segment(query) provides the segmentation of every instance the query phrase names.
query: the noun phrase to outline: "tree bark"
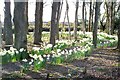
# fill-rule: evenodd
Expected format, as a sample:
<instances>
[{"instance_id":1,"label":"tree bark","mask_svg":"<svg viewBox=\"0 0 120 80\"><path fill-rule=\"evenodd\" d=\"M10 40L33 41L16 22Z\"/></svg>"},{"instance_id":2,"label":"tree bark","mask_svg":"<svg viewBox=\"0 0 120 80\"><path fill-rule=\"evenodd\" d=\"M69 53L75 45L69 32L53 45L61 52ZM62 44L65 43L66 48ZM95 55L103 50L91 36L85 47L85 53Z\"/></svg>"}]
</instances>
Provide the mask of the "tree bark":
<instances>
[{"instance_id":1,"label":"tree bark","mask_svg":"<svg viewBox=\"0 0 120 80\"><path fill-rule=\"evenodd\" d=\"M0 51L2 48L2 27L1 18L1 14L0 16Z\"/></svg>"},{"instance_id":2,"label":"tree bark","mask_svg":"<svg viewBox=\"0 0 120 80\"><path fill-rule=\"evenodd\" d=\"M84 14L85 6L85 2L83 2L82 11L82 24L83 32L85 35L85 23Z\"/></svg>"},{"instance_id":3,"label":"tree bark","mask_svg":"<svg viewBox=\"0 0 120 80\"><path fill-rule=\"evenodd\" d=\"M26 13L26 17L27 21L26 20L27 24L26 22L27 26L26 24L27 34L28 32L28 28L29 24L28 19L28 0L26 0L25 9Z\"/></svg>"},{"instance_id":4,"label":"tree bark","mask_svg":"<svg viewBox=\"0 0 120 80\"><path fill-rule=\"evenodd\" d=\"M118 43L117 47L119 50L120 52L120 25L119 23L118 30Z\"/></svg>"},{"instance_id":5,"label":"tree bark","mask_svg":"<svg viewBox=\"0 0 120 80\"><path fill-rule=\"evenodd\" d=\"M56 39L59 40L59 22L61 11L61 4L60 0L59 0L57 8L57 21L56 34Z\"/></svg>"},{"instance_id":6,"label":"tree bark","mask_svg":"<svg viewBox=\"0 0 120 80\"><path fill-rule=\"evenodd\" d=\"M57 13L56 15L57 11L57 5L58 3L54 1L56 0L53 0L52 9L51 24L50 35L50 45L51 43L54 47L55 43L56 38L55 40L56 33L56 29L57 25L56 26L57 22L57 18L56 17Z\"/></svg>"},{"instance_id":7,"label":"tree bark","mask_svg":"<svg viewBox=\"0 0 120 80\"><path fill-rule=\"evenodd\" d=\"M98 25L98 21L99 17L100 9L101 2L96 2L95 11L95 20L93 30L93 44L95 49L97 46L97 33Z\"/></svg>"},{"instance_id":8,"label":"tree bark","mask_svg":"<svg viewBox=\"0 0 120 80\"><path fill-rule=\"evenodd\" d=\"M79 0L76 0L76 7L75 16L75 20L74 33L74 39L77 40L77 33L78 21L78 10L79 4Z\"/></svg>"},{"instance_id":9,"label":"tree bark","mask_svg":"<svg viewBox=\"0 0 120 80\"><path fill-rule=\"evenodd\" d=\"M92 11L92 2L90 2L90 6L89 13L89 21L88 30L90 33L91 29L91 23Z\"/></svg>"},{"instance_id":10,"label":"tree bark","mask_svg":"<svg viewBox=\"0 0 120 80\"><path fill-rule=\"evenodd\" d=\"M16 48L19 50L20 48L24 48L27 49L27 32L26 27L27 23L26 25L27 21L25 7L25 2L14 2L15 6L14 11L14 20L13 18L15 28L14 33L15 31L15 45L14 43L15 47Z\"/></svg>"},{"instance_id":11,"label":"tree bark","mask_svg":"<svg viewBox=\"0 0 120 80\"><path fill-rule=\"evenodd\" d=\"M5 0L5 10L4 15L5 13L4 24L4 29L5 43L7 45L12 45L13 43L13 36L12 25L11 16L10 5L10 3L11 5L10 0L9 1L7 0L8 1Z\"/></svg>"},{"instance_id":12,"label":"tree bark","mask_svg":"<svg viewBox=\"0 0 120 80\"><path fill-rule=\"evenodd\" d=\"M42 18L43 14L43 1L41 2L36 1L36 5L35 18L35 27L34 40L35 45L36 44L40 44L38 43L42 42L42 38L41 40L42 36L42 30L43 22Z\"/></svg>"},{"instance_id":13,"label":"tree bark","mask_svg":"<svg viewBox=\"0 0 120 80\"><path fill-rule=\"evenodd\" d=\"M69 17L68 13L69 9L68 1L66 0L66 13L68 24L69 37L70 41L71 39L71 31L70 26Z\"/></svg>"}]
</instances>

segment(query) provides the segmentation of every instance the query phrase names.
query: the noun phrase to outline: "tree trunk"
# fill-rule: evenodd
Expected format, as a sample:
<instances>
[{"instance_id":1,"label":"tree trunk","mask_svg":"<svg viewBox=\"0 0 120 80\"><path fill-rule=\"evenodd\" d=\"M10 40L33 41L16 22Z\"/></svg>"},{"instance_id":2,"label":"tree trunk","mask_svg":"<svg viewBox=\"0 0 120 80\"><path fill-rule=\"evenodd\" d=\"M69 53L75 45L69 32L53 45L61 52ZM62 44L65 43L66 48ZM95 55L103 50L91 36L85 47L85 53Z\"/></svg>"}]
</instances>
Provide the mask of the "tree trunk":
<instances>
[{"instance_id":1,"label":"tree trunk","mask_svg":"<svg viewBox=\"0 0 120 80\"><path fill-rule=\"evenodd\" d=\"M94 27L93 23L94 25L94 19L93 21L94 17L94 7L95 3L93 1L92 10L92 17L91 22L92 20L91 24L92 22L91 27L91 31L93 31L93 25Z\"/></svg>"},{"instance_id":2,"label":"tree trunk","mask_svg":"<svg viewBox=\"0 0 120 80\"><path fill-rule=\"evenodd\" d=\"M87 18L87 14L86 5L84 9L85 9L85 17L84 21L85 25L85 31L87 31L87 22L86 24Z\"/></svg>"},{"instance_id":3,"label":"tree trunk","mask_svg":"<svg viewBox=\"0 0 120 80\"><path fill-rule=\"evenodd\" d=\"M26 27L27 23L26 25L27 21L25 7L25 2L14 2L15 6L14 11L14 17L13 21L14 21L15 28L14 33L15 31L15 45L14 43L15 47L16 48L19 50L20 48L24 48L27 49L27 32Z\"/></svg>"},{"instance_id":4,"label":"tree trunk","mask_svg":"<svg viewBox=\"0 0 120 80\"><path fill-rule=\"evenodd\" d=\"M98 21L99 17L100 9L101 2L96 2L95 11L95 19L93 31L93 44L95 49L97 46L97 33L98 25Z\"/></svg>"},{"instance_id":5,"label":"tree trunk","mask_svg":"<svg viewBox=\"0 0 120 80\"><path fill-rule=\"evenodd\" d=\"M28 28L29 24L28 19L28 0L27 0L25 5L26 9L25 7L26 13L26 17L27 21L26 25L27 23L26 27L27 31L28 34Z\"/></svg>"},{"instance_id":6,"label":"tree trunk","mask_svg":"<svg viewBox=\"0 0 120 80\"><path fill-rule=\"evenodd\" d=\"M56 0L53 0L52 9L51 24L50 37L50 45L51 43L54 47L55 43L56 38L55 40L56 33L56 30L55 30L57 26L56 24L57 22L56 14L57 12L57 5L58 3L54 1Z\"/></svg>"},{"instance_id":7,"label":"tree trunk","mask_svg":"<svg viewBox=\"0 0 120 80\"><path fill-rule=\"evenodd\" d=\"M75 16L75 20L74 33L74 37L76 41L77 39L77 33L78 21L78 10L79 4L79 0L76 0L76 7Z\"/></svg>"},{"instance_id":8,"label":"tree trunk","mask_svg":"<svg viewBox=\"0 0 120 80\"><path fill-rule=\"evenodd\" d=\"M91 20L92 14L92 2L90 2L90 6L89 13L89 21L88 30L90 33L91 29L91 22L92 18Z\"/></svg>"},{"instance_id":9,"label":"tree trunk","mask_svg":"<svg viewBox=\"0 0 120 80\"><path fill-rule=\"evenodd\" d=\"M68 28L69 34L69 38L71 41L71 31L70 26L69 17L68 13L69 9L68 1L66 0L66 12L68 24Z\"/></svg>"},{"instance_id":10,"label":"tree trunk","mask_svg":"<svg viewBox=\"0 0 120 80\"><path fill-rule=\"evenodd\" d=\"M85 35L85 25L84 14L85 2L83 2L82 11L82 24L83 32Z\"/></svg>"},{"instance_id":11,"label":"tree trunk","mask_svg":"<svg viewBox=\"0 0 120 80\"><path fill-rule=\"evenodd\" d=\"M59 0L57 8L57 20L56 33L56 39L59 40L59 22L61 10L61 5L60 0Z\"/></svg>"},{"instance_id":12,"label":"tree trunk","mask_svg":"<svg viewBox=\"0 0 120 80\"><path fill-rule=\"evenodd\" d=\"M114 14L113 11L114 13L113 6L113 2L110 2L110 34L112 35L114 31L114 20L113 17L114 19Z\"/></svg>"},{"instance_id":13,"label":"tree trunk","mask_svg":"<svg viewBox=\"0 0 120 80\"><path fill-rule=\"evenodd\" d=\"M35 28L34 39L34 43L36 44L40 44L38 43L43 41L41 39L42 37L42 30L43 22L42 18L43 14L43 1L41 2L36 1L36 5L35 18Z\"/></svg>"},{"instance_id":14,"label":"tree trunk","mask_svg":"<svg viewBox=\"0 0 120 80\"><path fill-rule=\"evenodd\" d=\"M1 14L0 16L0 51L2 48L2 27L1 18Z\"/></svg>"},{"instance_id":15,"label":"tree trunk","mask_svg":"<svg viewBox=\"0 0 120 80\"><path fill-rule=\"evenodd\" d=\"M10 4L10 0L8 1L9 0L5 0L5 10L4 14L5 12L4 25L4 29L5 43L7 45L12 45L13 43L13 37L12 24L11 17Z\"/></svg>"},{"instance_id":16,"label":"tree trunk","mask_svg":"<svg viewBox=\"0 0 120 80\"><path fill-rule=\"evenodd\" d=\"M119 50L120 52L120 25L119 23L118 30L118 43L117 47Z\"/></svg>"}]
</instances>

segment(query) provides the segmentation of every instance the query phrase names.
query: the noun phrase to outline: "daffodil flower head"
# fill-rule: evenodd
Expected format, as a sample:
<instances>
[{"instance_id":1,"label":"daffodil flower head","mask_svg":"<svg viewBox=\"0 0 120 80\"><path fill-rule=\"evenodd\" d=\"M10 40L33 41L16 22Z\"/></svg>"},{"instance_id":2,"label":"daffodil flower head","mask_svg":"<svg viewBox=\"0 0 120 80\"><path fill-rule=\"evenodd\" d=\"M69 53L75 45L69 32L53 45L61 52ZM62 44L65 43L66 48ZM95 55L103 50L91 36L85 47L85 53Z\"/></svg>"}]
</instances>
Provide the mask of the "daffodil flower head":
<instances>
[{"instance_id":1,"label":"daffodil flower head","mask_svg":"<svg viewBox=\"0 0 120 80\"><path fill-rule=\"evenodd\" d=\"M24 50L24 48L22 48L18 51L23 52Z\"/></svg>"},{"instance_id":2,"label":"daffodil flower head","mask_svg":"<svg viewBox=\"0 0 120 80\"><path fill-rule=\"evenodd\" d=\"M21 61L26 62L27 62L27 59L24 59Z\"/></svg>"},{"instance_id":3,"label":"daffodil flower head","mask_svg":"<svg viewBox=\"0 0 120 80\"><path fill-rule=\"evenodd\" d=\"M40 61L43 61L43 59L41 55L38 56L38 57Z\"/></svg>"},{"instance_id":4,"label":"daffodil flower head","mask_svg":"<svg viewBox=\"0 0 120 80\"><path fill-rule=\"evenodd\" d=\"M51 44L49 44L45 47L48 48L52 48L53 45Z\"/></svg>"}]
</instances>

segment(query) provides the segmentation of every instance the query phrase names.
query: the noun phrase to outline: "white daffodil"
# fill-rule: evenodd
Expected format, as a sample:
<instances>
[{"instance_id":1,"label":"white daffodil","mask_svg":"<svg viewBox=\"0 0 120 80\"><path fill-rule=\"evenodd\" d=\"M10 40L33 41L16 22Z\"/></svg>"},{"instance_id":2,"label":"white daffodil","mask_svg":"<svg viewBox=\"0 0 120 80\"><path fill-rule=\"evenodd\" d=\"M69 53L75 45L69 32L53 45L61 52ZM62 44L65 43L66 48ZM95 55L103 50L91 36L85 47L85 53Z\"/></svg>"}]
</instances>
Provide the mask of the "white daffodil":
<instances>
[{"instance_id":1,"label":"white daffodil","mask_svg":"<svg viewBox=\"0 0 120 80\"><path fill-rule=\"evenodd\" d=\"M1 57L2 56L6 55L6 53L4 52L0 52Z\"/></svg>"},{"instance_id":2,"label":"white daffodil","mask_svg":"<svg viewBox=\"0 0 120 80\"><path fill-rule=\"evenodd\" d=\"M18 51L23 52L24 50L24 48L22 48Z\"/></svg>"},{"instance_id":3,"label":"white daffodil","mask_svg":"<svg viewBox=\"0 0 120 80\"><path fill-rule=\"evenodd\" d=\"M29 65L33 64L31 63L33 62L29 62Z\"/></svg>"},{"instance_id":4,"label":"white daffodil","mask_svg":"<svg viewBox=\"0 0 120 80\"><path fill-rule=\"evenodd\" d=\"M17 50L15 48L11 47L10 48L11 51Z\"/></svg>"},{"instance_id":5,"label":"white daffodil","mask_svg":"<svg viewBox=\"0 0 120 80\"><path fill-rule=\"evenodd\" d=\"M42 63L40 62L39 60L38 64Z\"/></svg>"},{"instance_id":6,"label":"white daffodil","mask_svg":"<svg viewBox=\"0 0 120 80\"><path fill-rule=\"evenodd\" d=\"M48 59L50 56L50 54L48 54L47 57Z\"/></svg>"},{"instance_id":7,"label":"white daffodil","mask_svg":"<svg viewBox=\"0 0 120 80\"><path fill-rule=\"evenodd\" d=\"M33 55L31 54L28 55L33 58Z\"/></svg>"},{"instance_id":8,"label":"white daffodil","mask_svg":"<svg viewBox=\"0 0 120 80\"><path fill-rule=\"evenodd\" d=\"M12 55L12 56L16 53L10 50L6 51L11 55Z\"/></svg>"},{"instance_id":9,"label":"white daffodil","mask_svg":"<svg viewBox=\"0 0 120 80\"><path fill-rule=\"evenodd\" d=\"M73 51L74 50L70 49L69 52L72 53Z\"/></svg>"},{"instance_id":10,"label":"white daffodil","mask_svg":"<svg viewBox=\"0 0 120 80\"><path fill-rule=\"evenodd\" d=\"M43 61L43 59L41 55L38 56L38 57L40 61Z\"/></svg>"},{"instance_id":11,"label":"white daffodil","mask_svg":"<svg viewBox=\"0 0 120 80\"><path fill-rule=\"evenodd\" d=\"M38 57L36 53L35 55L32 56L36 61Z\"/></svg>"},{"instance_id":12,"label":"white daffodil","mask_svg":"<svg viewBox=\"0 0 120 80\"><path fill-rule=\"evenodd\" d=\"M36 51L39 51L41 49L38 47L33 47L32 49Z\"/></svg>"},{"instance_id":13,"label":"white daffodil","mask_svg":"<svg viewBox=\"0 0 120 80\"><path fill-rule=\"evenodd\" d=\"M51 44L49 44L45 47L48 48L52 48L53 45Z\"/></svg>"},{"instance_id":14,"label":"white daffodil","mask_svg":"<svg viewBox=\"0 0 120 80\"><path fill-rule=\"evenodd\" d=\"M45 53L43 56L44 57L46 57Z\"/></svg>"},{"instance_id":15,"label":"white daffodil","mask_svg":"<svg viewBox=\"0 0 120 80\"><path fill-rule=\"evenodd\" d=\"M47 57L47 61L48 60L51 58Z\"/></svg>"},{"instance_id":16,"label":"white daffodil","mask_svg":"<svg viewBox=\"0 0 120 80\"><path fill-rule=\"evenodd\" d=\"M61 53L57 53L59 57L60 55L61 57Z\"/></svg>"},{"instance_id":17,"label":"white daffodil","mask_svg":"<svg viewBox=\"0 0 120 80\"><path fill-rule=\"evenodd\" d=\"M27 62L27 59L24 59L21 61L26 62Z\"/></svg>"},{"instance_id":18,"label":"white daffodil","mask_svg":"<svg viewBox=\"0 0 120 80\"><path fill-rule=\"evenodd\" d=\"M19 54L19 52L17 51L14 52L17 54Z\"/></svg>"},{"instance_id":19,"label":"white daffodil","mask_svg":"<svg viewBox=\"0 0 120 80\"><path fill-rule=\"evenodd\" d=\"M33 63L33 59L30 59L32 60L28 63L31 65Z\"/></svg>"},{"instance_id":20,"label":"white daffodil","mask_svg":"<svg viewBox=\"0 0 120 80\"><path fill-rule=\"evenodd\" d=\"M61 50L62 49L57 49L57 53L59 53Z\"/></svg>"},{"instance_id":21,"label":"white daffodil","mask_svg":"<svg viewBox=\"0 0 120 80\"><path fill-rule=\"evenodd\" d=\"M61 53L61 54L65 54L65 53L64 49Z\"/></svg>"}]
</instances>

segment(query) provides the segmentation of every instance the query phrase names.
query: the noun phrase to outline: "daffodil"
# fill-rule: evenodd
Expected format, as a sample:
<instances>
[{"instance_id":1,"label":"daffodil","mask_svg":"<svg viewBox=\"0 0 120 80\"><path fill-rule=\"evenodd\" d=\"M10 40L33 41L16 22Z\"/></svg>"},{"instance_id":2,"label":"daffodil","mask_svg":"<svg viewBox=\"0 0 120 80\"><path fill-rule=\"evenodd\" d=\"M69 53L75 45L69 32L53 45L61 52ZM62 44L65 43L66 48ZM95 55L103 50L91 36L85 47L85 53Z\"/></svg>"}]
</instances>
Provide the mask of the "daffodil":
<instances>
[{"instance_id":1,"label":"daffodil","mask_svg":"<svg viewBox=\"0 0 120 80\"><path fill-rule=\"evenodd\" d=\"M21 61L26 62L27 62L27 59L24 59Z\"/></svg>"},{"instance_id":2,"label":"daffodil","mask_svg":"<svg viewBox=\"0 0 120 80\"><path fill-rule=\"evenodd\" d=\"M16 51L14 52L17 54L20 52Z\"/></svg>"},{"instance_id":3,"label":"daffodil","mask_svg":"<svg viewBox=\"0 0 120 80\"><path fill-rule=\"evenodd\" d=\"M48 48L52 48L53 45L51 44L49 44L45 47Z\"/></svg>"},{"instance_id":4,"label":"daffodil","mask_svg":"<svg viewBox=\"0 0 120 80\"><path fill-rule=\"evenodd\" d=\"M33 57L36 61L38 57L37 54L34 54L32 57Z\"/></svg>"},{"instance_id":5,"label":"daffodil","mask_svg":"<svg viewBox=\"0 0 120 80\"><path fill-rule=\"evenodd\" d=\"M43 59L41 55L38 56L38 57L40 61L43 61Z\"/></svg>"},{"instance_id":6,"label":"daffodil","mask_svg":"<svg viewBox=\"0 0 120 80\"><path fill-rule=\"evenodd\" d=\"M62 50L59 49L57 49L57 53L58 53Z\"/></svg>"},{"instance_id":7,"label":"daffodil","mask_svg":"<svg viewBox=\"0 0 120 80\"><path fill-rule=\"evenodd\" d=\"M33 47L32 49L36 51L39 51L41 49L38 47Z\"/></svg>"},{"instance_id":8,"label":"daffodil","mask_svg":"<svg viewBox=\"0 0 120 80\"><path fill-rule=\"evenodd\" d=\"M24 48L22 48L18 51L23 52L24 50Z\"/></svg>"}]
</instances>

